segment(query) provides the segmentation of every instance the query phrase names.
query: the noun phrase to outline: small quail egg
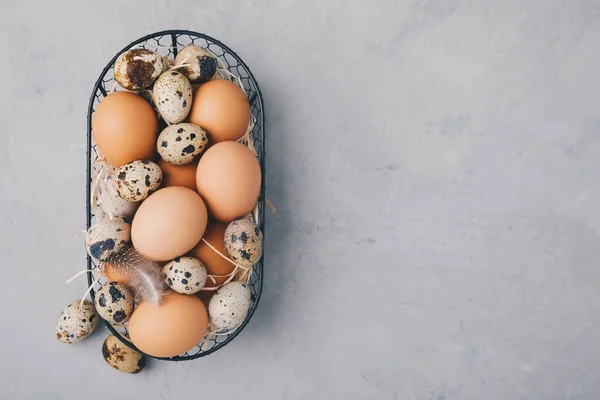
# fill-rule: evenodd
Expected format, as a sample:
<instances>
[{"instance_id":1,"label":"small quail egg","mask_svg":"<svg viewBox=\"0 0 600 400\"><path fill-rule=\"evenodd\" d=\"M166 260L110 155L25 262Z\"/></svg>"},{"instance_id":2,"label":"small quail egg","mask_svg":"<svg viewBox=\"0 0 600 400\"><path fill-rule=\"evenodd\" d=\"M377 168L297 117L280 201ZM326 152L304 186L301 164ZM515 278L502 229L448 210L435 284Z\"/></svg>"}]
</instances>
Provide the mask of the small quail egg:
<instances>
[{"instance_id":1,"label":"small quail egg","mask_svg":"<svg viewBox=\"0 0 600 400\"><path fill-rule=\"evenodd\" d=\"M121 198L118 194L116 188L116 181L112 175L109 175L106 180L106 185L100 186L98 190L98 203L104 212L112 216L124 216L129 218L133 217L139 205L139 202L130 202Z\"/></svg>"},{"instance_id":2,"label":"small quail egg","mask_svg":"<svg viewBox=\"0 0 600 400\"><path fill-rule=\"evenodd\" d=\"M114 66L114 78L124 89L131 90L139 90L151 86L154 82L167 67L162 56L152 51L145 49L133 49L125 52L118 57Z\"/></svg>"},{"instance_id":3,"label":"small quail egg","mask_svg":"<svg viewBox=\"0 0 600 400\"><path fill-rule=\"evenodd\" d=\"M191 108L192 102L192 88L188 79L180 72L173 70L165 71L156 81L153 90L153 97L155 105L163 118L171 124L182 122L187 116Z\"/></svg>"},{"instance_id":4,"label":"small quail egg","mask_svg":"<svg viewBox=\"0 0 600 400\"><path fill-rule=\"evenodd\" d=\"M98 322L97 313L95 307L90 301L85 300L82 305L80 300L76 300L65 307L61 313L56 328L56 336L59 341L63 343L74 343L84 339L88 336L96 329Z\"/></svg>"},{"instance_id":5,"label":"small quail egg","mask_svg":"<svg viewBox=\"0 0 600 400\"><path fill-rule=\"evenodd\" d=\"M108 216L104 216L97 219L87 232L86 237L86 247L89 255L101 261L105 261L110 257L117 254L131 238L131 226L124 217L115 217L111 220Z\"/></svg>"},{"instance_id":6,"label":"small quail egg","mask_svg":"<svg viewBox=\"0 0 600 400\"><path fill-rule=\"evenodd\" d=\"M176 66L183 65L187 66L177 69L187 76L191 83L202 83L212 79L215 75L218 67L217 60L213 54L204 48L197 46L186 46L180 51L175 59Z\"/></svg>"},{"instance_id":7,"label":"small quail egg","mask_svg":"<svg viewBox=\"0 0 600 400\"><path fill-rule=\"evenodd\" d=\"M245 319L248 313L250 305L251 295L249 287L241 282L235 281L227 284L217 290L210 300L208 309L211 321L219 329L225 329L230 330L238 327Z\"/></svg>"},{"instance_id":8,"label":"small quail egg","mask_svg":"<svg viewBox=\"0 0 600 400\"><path fill-rule=\"evenodd\" d=\"M106 283L95 293L95 306L98 313L101 317L112 324L121 324L127 321L130 317L133 311L134 305L134 297L132 292L129 288L118 282L109 282L111 283Z\"/></svg>"},{"instance_id":9,"label":"small quail egg","mask_svg":"<svg viewBox=\"0 0 600 400\"><path fill-rule=\"evenodd\" d=\"M231 222L228 226L225 231L224 245L227 252L230 256L232 260L241 265L249 267L253 265L260 260L262 253L263 235L259 227L251 219L243 218Z\"/></svg>"},{"instance_id":10,"label":"small quail egg","mask_svg":"<svg viewBox=\"0 0 600 400\"><path fill-rule=\"evenodd\" d=\"M199 292L206 282L207 276L207 271L203 264L198 259L191 257L178 257L166 264L163 268L163 277L167 285L176 292L183 294L193 294Z\"/></svg>"},{"instance_id":11,"label":"small quail egg","mask_svg":"<svg viewBox=\"0 0 600 400\"><path fill-rule=\"evenodd\" d=\"M140 372L145 368L147 361L146 356L122 343L116 336L111 334L105 340L102 347L102 355L108 365L122 372L135 374Z\"/></svg>"},{"instance_id":12,"label":"small quail egg","mask_svg":"<svg viewBox=\"0 0 600 400\"><path fill-rule=\"evenodd\" d=\"M157 145L157 149L162 159L171 164L178 165L188 164L193 161L194 157L203 152L207 146L208 141L206 132L199 126L191 123L181 123L168 126L161 133L158 138Z\"/></svg>"},{"instance_id":13,"label":"small quail egg","mask_svg":"<svg viewBox=\"0 0 600 400\"><path fill-rule=\"evenodd\" d=\"M146 160L136 160L120 167L116 173L116 187L118 195L123 199L132 202L137 202L143 200L159 188L162 181L162 172L159 166L153 162Z\"/></svg>"}]
</instances>

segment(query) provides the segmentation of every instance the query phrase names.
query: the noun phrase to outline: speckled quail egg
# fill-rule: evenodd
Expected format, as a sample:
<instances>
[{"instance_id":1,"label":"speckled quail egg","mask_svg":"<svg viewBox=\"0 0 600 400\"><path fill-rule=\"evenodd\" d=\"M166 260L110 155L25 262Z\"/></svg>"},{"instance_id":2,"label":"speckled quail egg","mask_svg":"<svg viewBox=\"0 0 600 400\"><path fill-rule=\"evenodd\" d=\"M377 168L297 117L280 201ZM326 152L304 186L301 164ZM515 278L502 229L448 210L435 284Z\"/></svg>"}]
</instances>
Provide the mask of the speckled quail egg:
<instances>
[{"instance_id":1,"label":"speckled quail egg","mask_svg":"<svg viewBox=\"0 0 600 400\"><path fill-rule=\"evenodd\" d=\"M147 360L144 354L132 349L123 343L116 336L111 334L105 340L102 347L102 355L108 365L122 372L135 374L140 372L146 367Z\"/></svg>"},{"instance_id":2,"label":"speckled quail egg","mask_svg":"<svg viewBox=\"0 0 600 400\"><path fill-rule=\"evenodd\" d=\"M206 148L208 143L207 134L200 126L189 123L181 123L167 126L159 136L157 142L157 149L162 159L171 164L176 165L183 165L192 162L195 156L202 153Z\"/></svg>"},{"instance_id":3,"label":"speckled quail egg","mask_svg":"<svg viewBox=\"0 0 600 400\"><path fill-rule=\"evenodd\" d=\"M192 102L192 88L188 79L181 73L175 70L169 70L164 73L156 80L153 90L153 97L155 105L163 118L171 124L182 122L187 116L191 108Z\"/></svg>"},{"instance_id":4,"label":"speckled quail egg","mask_svg":"<svg viewBox=\"0 0 600 400\"><path fill-rule=\"evenodd\" d=\"M198 292L203 287L206 282L207 276L207 271L202 262L195 258L191 257L178 257L166 264L162 270L165 283L174 291L183 294L193 294Z\"/></svg>"},{"instance_id":5,"label":"speckled quail egg","mask_svg":"<svg viewBox=\"0 0 600 400\"><path fill-rule=\"evenodd\" d=\"M56 336L59 341L63 343L74 343L84 339L92 333L96 328L98 323L97 312L93 304L89 300L84 300L82 305L81 300L76 300L65 307L61 313L56 328Z\"/></svg>"},{"instance_id":6,"label":"speckled quail egg","mask_svg":"<svg viewBox=\"0 0 600 400\"><path fill-rule=\"evenodd\" d=\"M245 319L248 313L251 299L251 295L249 287L241 282L235 281L227 284L218 289L209 301L209 315L212 322L218 329L225 329L230 330L239 326Z\"/></svg>"},{"instance_id":7,"label":"speckled quail egg","mask_svg":"<svg viewBox=\"0 0 600 400\"><path fill-rule=\"evenodd\" d=\"M162 172L160 168L156 163L146 160L136 160L120 167L116 173L116 187L118 195L123 199L132 202L137 202L143 200L159 188L162 181Z\"/></svg>"},{"instance_id":8,"label":"speckled quail egg","mask_svg":"<svg viewBox=\"0 0 600 400\"><path fill-rule=\"evenodd\" d=\"M155 52L145 49L133 49L125 52L118 57L114 66L114 78L122 87L128 90L138 90L150 87L154 82L167 67L167 65L164 61L163 57Z\"/></svg>"},{"instance_id":9,"label":"speckled quail egg","mask_svg":"<svg viewBox=\"0 0 600 400\"><path fill-rule=\"evenodd\" d=\"M95 294L95 306L98 313L101 317L112 324L121 324L127 321L130 317L133 311L134 305L134 297L132 292L129 288L122 284L117 282L105 283Z\"/></svg>"},{"instance_id":10,"label":"speckled quail egg","mask_svg":"<svg viewBox=\"0 0 600 400\"><path fill-rule=\"evenodd\" d=\"M263 234L258 226L251 219L245 218L241 218L230 223L225 231L224 245L227 252L233 260L240 265L249 267L259 261L262 255Z\"/></svg>"},{"instance_id":11,"label":"speckled quail egg","mask_svg":"<svg viewBox=\"0 0 600 400\"><path fill-rule=\"evenodd\" d=\"M216 57L206 49L198 46L186 46L180 51L175 59L175 66L186 65L186 66L177 69L187 76L191 83L202 83L211 79L215 76L218 66Z\"/></svg>"},{"instance_id":12,"label":"speckled quail egg","mask_svg":"<svg viewBox=\"0 0 600 400\"><path fill-rule=\"evenodd\" d=\"M124 216L129 218L133 217L139 205L139 202L130 202L121 198L117 192L116 187L116 179L111 175L107 177L105 184L99 186L98 193L98 204L102 209L106 213L110 216Z\"/></svg>"},{"instance_id":13,"label":"speckled quail egg","mask_svg":"<svg viewBox=\"0 0 600 400\"><path fill-rule=\"evenodd\" d=\"M94 258L103 261L118 253L131 239L131 226L125 217L114 217L111 219L106 215L95 220L93 224L88 230L86 236L86 247L89 255Z\"/></svg>"}]
</instances>

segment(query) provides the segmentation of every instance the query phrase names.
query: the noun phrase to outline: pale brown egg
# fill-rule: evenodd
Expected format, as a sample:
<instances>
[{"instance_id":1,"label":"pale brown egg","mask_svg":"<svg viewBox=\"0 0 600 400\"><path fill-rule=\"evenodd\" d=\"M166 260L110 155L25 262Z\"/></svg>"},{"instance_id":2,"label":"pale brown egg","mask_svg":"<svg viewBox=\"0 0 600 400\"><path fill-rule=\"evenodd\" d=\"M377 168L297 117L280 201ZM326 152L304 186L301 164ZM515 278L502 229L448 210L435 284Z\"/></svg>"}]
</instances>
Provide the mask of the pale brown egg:
<instances>
[{"instance_id":1,"label":"pale brown egg","mask_svg":"<svg viewBox=\"0 0 600 400\"><path fill-rule=\"evenodd\" d=\"M208 321L208 313L203 301L193 295L184 295L172 292L162 297L161 305L157 306L147 300L138 305L129 321L128 329L131 340L139 350L152 356L159 357L172 357L183 353L189 350L199 343L207 331Z\"/></svg>"},{"instance_id":2,"label":"pale brown egg","mask_svg":"<svg viewBox=\"0 0 600 400\"><path fill-rule=\"evenodd\" d=\"M261 173L260 166L253 152L239 142L226 141L214 145L205 152L198 165L196 179L198 191L206 203L211 215L223 222L230 222L234 219L244 217L254 208L260 193L261 183Z\"/></svg>"},{"instance_id":3,"label":"pale brown egg","mask_svg":"<svg viewBox=\"0 0 600 400\"><path fill-rule=\"evenodd\" d=\"M205 240L222 254L228 257L224 244L224 235L228 225L215 220L211 220L208 225L202 240L191 251L189 255L201 261L207 270L209 275L218 275L222 276L230 274L235 269L235 265L222 257L203 241ZM210 277L206 279L205 287L214 287L223 284L227 279L227 277L216 277L214 282Z\"/></svg>"},{"instance_id":4,"label":"pale brown egg","mask_svg":"<svg viewBox=\"0 0 600 400\"><path fill-rule=\"evenodd\" d=\"M153 160L156 156L156 145L158 126L158 122L155 112L145 99L133 93L127 92L116 92L108 95L97 106L92 119L92 133L99 150L108 161L117 168L124 164L137 160Z\"/></svg>"},{"instance_id":5,"label":"pale brown egg","mask_svg":"<svg viewBox=\"0 0 600 400\"><path fill-rule=\"evenodd\" d=\"M197 192L196 181L196 173L198 162L198 160L192 161L191 163L183 165L173 165L161 159L158 164L162 171L163 183L163 187L176 186L181 186L186 187Z\"/></svg>"},{"instance_id":6,"label":"pale brown egg","mask_svg":"<svg viewBox=\"0 0 600 400\"><path fill-rule=\"evenodd\" d=\"M133 245L139 253L154 261L168 261L189 252L201 239L205 231L207 223L207 210L205 204L197 193L185 187L174 186L161 189L149 196L140 206L133 219L131 231L131 237Z\"/></svg>"},{"instance_id":7,"label":"pale brown egg","mask_svg":"<svg viewBox=\"0 0 600 400\"><path fill-rule=\"evenodd\" d=\"M193 123L200 126L207 131L212 143L218 143L224 141L231 140L235 141L243 137L246 132L250 119L250 107L246 96L240 87L234 83L223 79L215 79L202 84L194 93L192 108L189 115L189 122Z\"/></svg>"}]
</instances>

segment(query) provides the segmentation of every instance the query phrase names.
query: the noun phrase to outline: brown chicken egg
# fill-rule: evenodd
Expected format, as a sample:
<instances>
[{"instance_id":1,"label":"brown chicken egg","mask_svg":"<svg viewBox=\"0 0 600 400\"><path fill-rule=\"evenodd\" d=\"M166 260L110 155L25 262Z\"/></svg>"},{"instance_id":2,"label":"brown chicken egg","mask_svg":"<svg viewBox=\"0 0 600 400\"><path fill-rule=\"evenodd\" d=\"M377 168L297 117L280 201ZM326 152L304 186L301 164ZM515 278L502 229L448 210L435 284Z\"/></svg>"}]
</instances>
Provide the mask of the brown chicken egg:
<instances>
[{"instance_id":1,"label":"brown chicken egg","mask_svg":"<svg viewBox=\"0 0 600 400\"><path fill-rule=\"evenodd\" d=\"M215 79L202 84L194 93L192 108L189 114L189 122L193 123L200 126L207 131L212 143L218 143L224 141L231 140L235 141L243 137L246 132L250 119L250 107L246 96L240 87L234 83L227 80L219 79Z\"/></svg>"},{"instance_id":2,"label":"brown chicken egg","mask_svg":"<svg viewBox=\"0 0 600 400\"><path fill-rule=\"evenodd\" d=\"M200 160L197 170L196 181L198 192L205 201L211 215L223 222L228 222L246 215L254 208L260 193L261 183L261 173L260 166L253 152L245 146L237 142L227 141L215 144L207 150Z\"/></svg>"},{"instance_id":3,"label":"brown chicken egg","mask_svg":"<svg viewBox=\"0 0 600 400\"><path fill-rule=\"evenodd\" d=\"M97 106L92 119L92 134L98 148L107 161L117 168L124 164L137 160L153 160L156 155L156 145L158 126L158 122L155 112L145 99L135 94L128 92L116 92L108 95Z\"/></svg>"},{"instance_id":4,"label":"brown chicken egg","mask_svg":"<svg viewBox=\"0 0 600 400\"><path fill-rule=\"evenodd\" d=\"M168 261L189 252L201 239L205 231L207 223L207 212L205 204L197 193L185 187L173 186L161 189L149 196L140 206L133 219L131 231L132 243L139 253L154 261Z\"/></svg>"},{"instance_id":5,"label":"brown chicken egg","mask_svg":"<svg viewBox=\"0 0 600 400\"><path fill-rule=\"evenodd\" d=\"M196 181L196 173L198 162L198 160L192 161L191 163L183 165L173 165L161 159L157 163L162 171L163 183L163 187L176 186L181 186L186 187L197 192Z\"/></svg>"},{"instance_id":6,"label":"brown chicken egg","mask_svg":"<svg viewBox=\"0 0 600 400\"><path fill-rule=\"evenodd\" d=\"M173 357L189 350L199 343L207 331L208 321L208 315L206 307L201 299L193 295L184 295L173 292L164 296L159 307L148 301L145 301L138 305L129 321L128 329L131 340L139 350L152 356L159 357Z\"/></svg>"},{"instance_id":7,"label":"brown chicken egg","mask_svg":"<svg viewBox=\"0 0 600 400\"><path fill-rule=\"evenodd\" d=\"M215 220L211 220L208 225L202 240L191 251L189 255L201 261L207 270L209 275L218 275L222 276L230 274L235 269L235 265L223 258L203 241L205 240L222 254L228 257L224 244L224 235L228 225ZM204 287L214 287L223 284L227 279L227 277L214 277L215 282L208 276Z\"/></svg>"}]
</instances>

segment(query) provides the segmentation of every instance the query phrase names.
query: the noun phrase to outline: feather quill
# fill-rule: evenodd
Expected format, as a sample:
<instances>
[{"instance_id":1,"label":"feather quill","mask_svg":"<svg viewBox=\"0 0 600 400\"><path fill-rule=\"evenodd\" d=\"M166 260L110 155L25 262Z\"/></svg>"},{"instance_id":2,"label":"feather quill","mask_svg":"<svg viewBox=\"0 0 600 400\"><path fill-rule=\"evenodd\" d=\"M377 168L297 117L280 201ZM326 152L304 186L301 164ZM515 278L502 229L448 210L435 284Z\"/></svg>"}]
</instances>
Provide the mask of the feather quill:
<instances>
[{"instance_id":1,"label":"feather quill","mask_svg":"<svg viewBox=\"0 0 600 400\"><path fill-rule=\"evenodd\" d=\"M126 246L121 252L107 260L113 270L123 276L129 277L129 285L134 293L136 303L140 303L143 301L149 301L156 305L159 305L163 296L169 291L163 280L161 265L154 261L150 260L143 256L131 246Z\"/></svg>"}]
</instances>

